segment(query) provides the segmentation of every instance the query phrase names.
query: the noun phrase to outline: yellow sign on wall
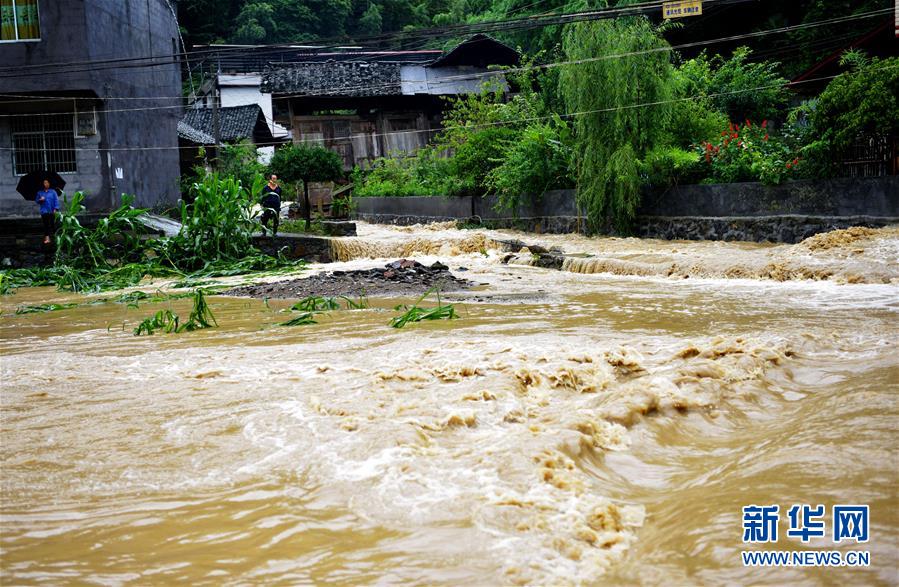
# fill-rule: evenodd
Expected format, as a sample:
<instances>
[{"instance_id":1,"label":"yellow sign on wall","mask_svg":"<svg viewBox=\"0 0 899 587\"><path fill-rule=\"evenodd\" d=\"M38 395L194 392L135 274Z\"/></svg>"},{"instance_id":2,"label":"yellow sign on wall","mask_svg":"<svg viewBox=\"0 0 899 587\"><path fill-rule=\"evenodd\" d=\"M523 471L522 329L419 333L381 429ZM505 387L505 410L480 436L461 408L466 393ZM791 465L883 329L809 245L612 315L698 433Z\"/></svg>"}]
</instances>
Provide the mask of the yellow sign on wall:
<instances>
[{"instance_id":1,"label":"yellow sign on wall","mask_svg":"<svg viewBox=\"0 0 899 587\"><path fill-rule=\"evenodd\" d=\"M701 15L702 13L702 0L680 0L682 1L663 2L663 17L667 19Z\"/></svg>"}]
</instances>

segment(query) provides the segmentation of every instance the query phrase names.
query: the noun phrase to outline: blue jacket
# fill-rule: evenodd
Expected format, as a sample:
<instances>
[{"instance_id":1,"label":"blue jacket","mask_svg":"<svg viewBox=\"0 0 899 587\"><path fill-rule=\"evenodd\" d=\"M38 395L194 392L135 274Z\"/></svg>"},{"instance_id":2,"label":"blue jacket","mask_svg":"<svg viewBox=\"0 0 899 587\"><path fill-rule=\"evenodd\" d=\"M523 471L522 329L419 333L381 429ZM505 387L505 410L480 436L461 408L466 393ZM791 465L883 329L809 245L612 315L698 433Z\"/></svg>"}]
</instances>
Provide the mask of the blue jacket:
<instances>
[{"instance_id":1,"label":"blue jacket","mask_svg":"<svg viewBox=\"0 0 899 587\"><path fill-rule=\"evenodd\" d=\"M37 192L36 201L40 207L40 214L46 214L51 213L59 208L59 202L57 192L51 188L47 190L41 190ZM42 197L45 201L40 201Z\"/></svg>"}]
</instances>

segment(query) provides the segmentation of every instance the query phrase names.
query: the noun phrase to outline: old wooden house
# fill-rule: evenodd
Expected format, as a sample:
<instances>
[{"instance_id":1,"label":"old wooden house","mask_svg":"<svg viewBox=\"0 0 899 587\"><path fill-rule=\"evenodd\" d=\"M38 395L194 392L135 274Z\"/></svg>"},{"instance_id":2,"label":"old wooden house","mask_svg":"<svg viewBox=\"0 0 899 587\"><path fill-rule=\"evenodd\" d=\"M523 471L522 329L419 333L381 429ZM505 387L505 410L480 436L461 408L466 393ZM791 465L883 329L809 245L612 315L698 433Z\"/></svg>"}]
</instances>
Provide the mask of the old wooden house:
<instances>
[{"instance_id":1,"label":"old wooden house","mask_svg":"<svg viewBox=\"0 0 899 587\"><path fill-rule=\"evenodd\" d=\"M396 152L413 152L426 144L434 133L439 131L447 97L480 92L484 86L507 89L506 81L498 66L511 66L518 62L519 54L513 49L485 35L476 35L448 51L387 51L315 52L297 56L295 61L270 64L262 74L262 91L271 94L276 105L275 112L286 113L286 120L277 120L290 128L294 141L322 144L340 154L347 169L368 164L374 159Z\"/></svg>"}]
</instances>

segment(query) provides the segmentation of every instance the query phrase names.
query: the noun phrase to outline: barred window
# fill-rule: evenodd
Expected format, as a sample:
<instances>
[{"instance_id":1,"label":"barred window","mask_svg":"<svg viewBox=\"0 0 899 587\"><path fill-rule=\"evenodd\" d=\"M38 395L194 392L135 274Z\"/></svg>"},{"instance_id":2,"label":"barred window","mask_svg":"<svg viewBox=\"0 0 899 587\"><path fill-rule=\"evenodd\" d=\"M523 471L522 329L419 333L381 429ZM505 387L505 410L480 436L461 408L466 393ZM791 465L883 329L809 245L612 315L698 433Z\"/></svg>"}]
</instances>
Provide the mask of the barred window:
<instances>
[{"instance_id":1,"label":"barred window","mask_svg":"<svg viewBox=\"0 0 899 587\"><path fill-rule=\"evenodd\" d=\"M0 0L0 41L40 40L40 35L38 0Z\"/></svg>"},{"instance_id":2,"label":"barred window","mask_svg":"<svg viewBox=\"0 0 899 587\"><path fill-rule=\"evenodd\" d=\"M12 126L13 160L15 174L23 175L33 171L46 169L60 173L77 172L76 163L72 113L26 116L14 118Z\"/></svg>"}]
</instances>

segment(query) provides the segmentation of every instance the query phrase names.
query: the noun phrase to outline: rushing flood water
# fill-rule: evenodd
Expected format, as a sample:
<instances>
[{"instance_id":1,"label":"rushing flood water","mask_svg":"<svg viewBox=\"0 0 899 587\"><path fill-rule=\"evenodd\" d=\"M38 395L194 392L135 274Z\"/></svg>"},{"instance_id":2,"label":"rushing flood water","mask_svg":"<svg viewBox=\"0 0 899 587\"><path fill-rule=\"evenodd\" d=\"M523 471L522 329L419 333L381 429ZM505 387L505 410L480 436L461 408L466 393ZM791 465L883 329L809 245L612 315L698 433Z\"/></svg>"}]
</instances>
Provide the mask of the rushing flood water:
<instances>
[{"instance_id":1,"label":"rushing flood water","mask_svg":"<svg viewBox=\"0 0 899 587\"><path fill-rule=\"evenodd\" d=\"M2 569L3 584L337 583L502 584L897 584L899 580L899 427L897 329L899 310L899 232L890 229L791 246L665 242L554 236L521 238L593 257L572 258L561 272L530 267L525 253L507 265L493 240L509 233L455 231L445 227L402 229L362 225L362 237L335 245L345 268L372 267L371 256L441 259L457 274L484 285L452 297L461 320L388 328L397 300L374 300L371 310L335 311L314 326L279 327L289 302L210 297L220 328L177 335L132 336L131 328L162 306L187 314L187 300L141 305L99 304L40 314L12 315L20 304L85 299L46 289L23 290L2 300L0 343L2 354ZM871 504L871 540L863 545L786 539L764 548L870 550L868 568L743 568L741 507L750 504L779 504L783 512L793 504Z\"/></svg>"}]
</instances>

